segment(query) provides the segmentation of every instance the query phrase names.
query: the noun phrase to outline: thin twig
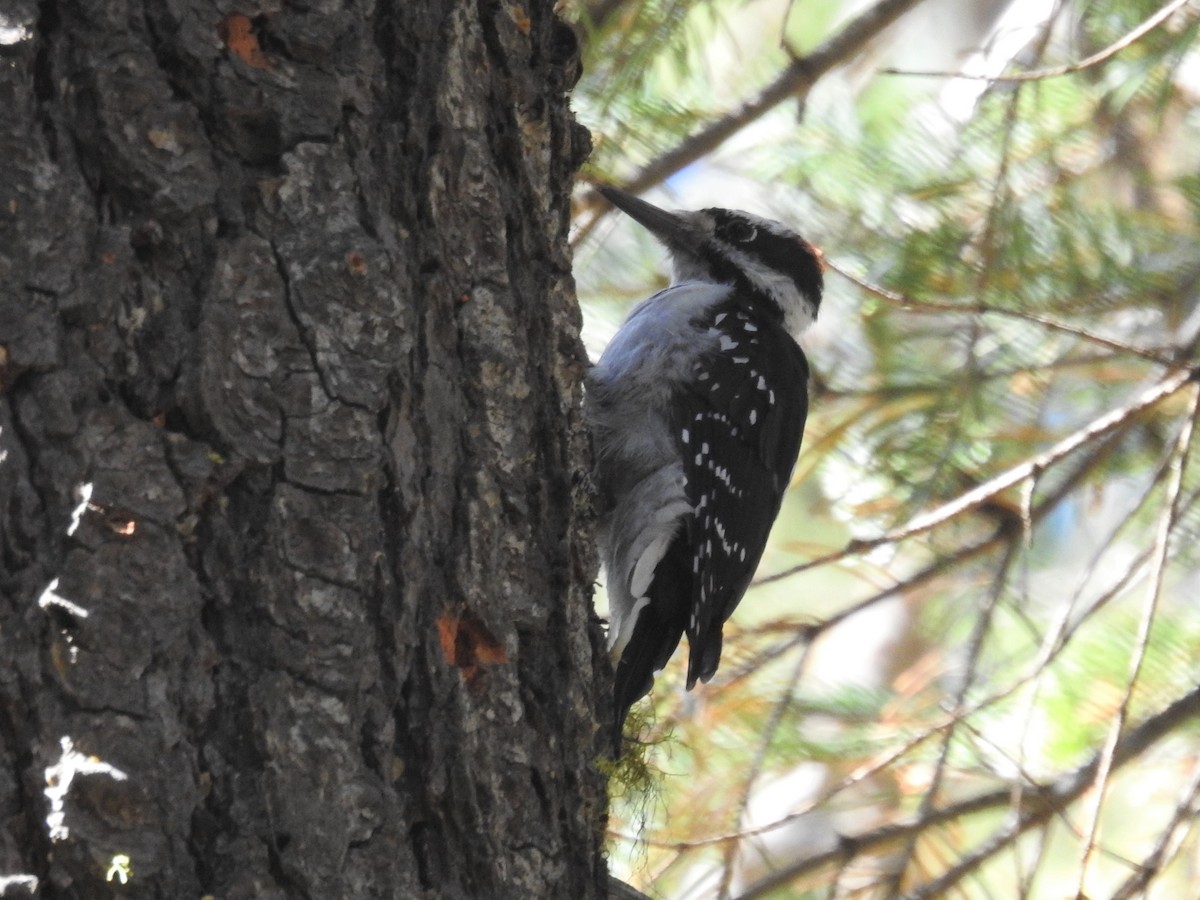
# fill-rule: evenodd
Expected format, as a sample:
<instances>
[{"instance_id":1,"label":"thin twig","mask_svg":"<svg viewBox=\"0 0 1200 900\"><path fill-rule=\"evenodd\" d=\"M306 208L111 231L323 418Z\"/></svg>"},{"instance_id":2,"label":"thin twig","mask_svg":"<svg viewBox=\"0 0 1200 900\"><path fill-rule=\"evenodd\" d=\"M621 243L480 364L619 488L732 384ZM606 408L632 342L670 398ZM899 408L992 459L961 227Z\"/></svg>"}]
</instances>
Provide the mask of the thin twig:
<instances>
[{"instance_id":1,"label":"thin twig","mask_svg":"<svg viewBox=\"0 0 1200 900\"><path fill-rule=\"evenodd\" d=\"M924 816L882 826L873 830L844 838L839 847L800 859L769 874L742 893L737 900L754 900L804 875L864 853L881 851L913 833L946 824L977 813L1003 808L1012 801L1012 789L1005 787L931 811ZM1024 796L1015 821L935 881L923 886L910 896L914 898L932 897L950 888L977 867L981 853L990 856L1029 829L1043 822L1077 799L1094 784L1100 761L1098 754L1085 764L1048 783L1032 786ZM1115 770L1137 758L1150 747L1188 721L1200 717L1200 685L1126 733L1118 743L1113 756L1113 766Z\"/></svg>"},{"instance_id":2,"label":"thin twig","mask_svg":"<svg viewBox=\"0 0 1200 900\"><path fill-rule=\"evenodd\" d=\"M1128 900L1143 895L1151 879L1162 872L1170 860L1181 847L1184 840L1175 837L1180 831L1185 836L1192 827L1197 815L1197 804L1200 799L1200 765L1195 765L1192 777L1182 793L1169 823L1163 830L1153 850L1127 879L1111 896L1110 900Z\"/></svg>"},{"instance_id":3,"label":"thin twig","mask_svg":"<svg viewBox=\"0 0 1200 900\"><path fill-rule=\"evenodd\" d=\"M1052 330L1071 335L1118 352L1132 354L1167 367L1179 366L1179 361L1159 350L1139 347L1098 334L1081 327L1060 322L1038 314L1014 309L1007 309L980 303L970 304L955 304L918 301L865 280L851 273L835 261L826 259L826 266L873 295L895 304L904 311L935 314L974 315L995 315L1018 319L1037 324Z\"/></svg>"},{"instance_id":4,"label":"thin twig","mask_svg":"<svg viewBox=\"0 0 1200 900\"><path fill-rule=\"evenodd\" d=\"M1135 641L1125 690L1102 754L1097 789L1094 793L1082 859L1078 874L1077 895L1082 897L1090 864L1095 848L1114 752L1128 716L1134 690L1139 680L1161 596L1171 535L1180 512L1183 479L1192 446L1193 426L1200 407L1200 391L1195 391L1190 415L1184 420L1177 439L1171 480L1166 490L1166 502L1154 546L1154 565L1151 585Z\"/></svg>"},{"instance_id":5,"label":"thin twig","mask_svg":"<svg viewBox=\"0 0 1200 900\"><path fill-rule=\"evenodd\" d=\"M730 683L752 671L763 663L788 652L795 647L812 641L822 633L865 610L895 596L903 596L938 577L947 571L993 551L1011 542L1013 525L1003 520L991 534L935 560L923 569L820 621L807 624L779 647L766 651L746 673L735 673ZM1119 429L1104 439L1087 459L1057 485L1054 490L1030 511L1030 522L1035 525L1056 509L1084 479L1093 468L1102 462L1116 445L1121 433ZM761 579L756 584L782 579L816 565L838 560L852 554L848 548L810 562Z\"/></svg>"},{"instance_id":6,"label":"thin twig","mask_svg":"<svg viewBox=\"0 0 1200 900\"><path fill-rule=\"evenodd\" d=\"M627 840L644 840L648 845L680 852L697 848L733 842L769 833L783 827L825 805L841 793L890 767L929 740L951 728L957 723L969 726L969 719L1009 697L1038 677L1068 646L1070 633L1105 607L1111 599L1135 586L1150 557L1150 549L1130 561L1123 572L1069 630L1060 629L1043 643L1043 651L1025 673L1003 688L980 699L959 713L947 716L927 726L923 732L909 739L900 747L857 769L818 796L778 820L762 825L688 841L664 841L610 831L610 836ZM1021 806L1020 798L1027 789L1022 782L1013 787L1014 805ZM1200 488L1189 494L1181 507L1191 507L1200 497ZM1018 758L1013 764L1030 785L1034 783ZM1052 510L1057 503L1048 503L1034 512L1037 519ZM1071 496L1079 479L1073 479L1069 487L1062 492L1062 496ZM1082 839L1080 832L1072 827L1072 831Z\"/></svg>"},{"instance_id":7,"label":"thin twig","mask_svg":"<svg viewBox=\"0 0 1200 900\"><path fill-rule=\"evenodd\" d=\"M1126 562L1123 571L1116 576L1105 590L1092 600L1088 608L1077 618L1073 620L1075 611L1093 574L1100 569L1099 562L1107 554L1120 532L1119 526L1111 532L1084 568L1085 573L1066 602L1061 605L1057 620L1041 637L1041 649L1027 676L1016 683L1013 688L1037 679L1025 698L1023 710L1015 715L1015 720L1023 723L1017 740L1018 754L1016 765L1024 773L1025 744L1035 719L1034 712L1037 706L1041 689L1041 680L1037 678L1066 648L1075 632L1087 621L1121 594L1135 587L1142 577L1151 555L1151 549L1147 548ZM1127 520L1135 515L1149 499L1160 479L1172 462L1173 454L1168 454L1151 480L1151 484L1132 509L1127 510L1123 518ZM1022 787L1019 783L1015 789L1019 796ZM1197 499L1194 493L1188 503Z\"/></svg>"},{"instance_id":8,"label":"thin twig","mask_svg":"<svg viewBox=\"0 0 1200 900\"><path fill-rule=\"evenodd\" d=\"M1106 61L1164 23L1176 12L1188 4L1191 0L1173 0L1159 10L1121 38L1098 52L1078 62L1021 73L1002 75L993 75L883 68L881 74L894 75L982 80L995 83L1010 82L1028 82L1058 77L1090 68Z\"/></svg>"},{"instance_id":9,"label":"thin twig","mask_svg":"<svg viewBox=\"0 0 1200 900\"><path fill-rule=\"evenodd\" d=\"M821 77L862 50L867 43L922 0L880 0L806 56L794 58L784 71L760 93L735 110L711 123L650 163L623 185L624 190L639 193L665 180L673 174L712 152L726 140L789 98L803 99ZM590 191L580 201L582 208L603 211L611 205L598 192Z\"/></svg>"},{"instance_id":10,"label":"thin twig","mask_svg":"<svg viewBox=\"0 0 1200 900\"><path fill-rule=\"evenodd\" d=\"M1170 372L1160 381L1132 401L1101 416L1059 441L1043 452L1027 459L997 476L930 511L916 515L905 525L874 538L853 540L840 550L759 579L755 583L768 583L790 577L801 572L905 540L931 530L965 512L982 506L1003 492L1030 478L1037 477L1048 468L1087 444L1101 438L1184 388L1196 377L1196 371L1190 368L1180 368Z\"/></svg>"},{"instance_id":11,"label":"thin twig","mask_svg":"<svg viewBox=\"0 0 1200 900\"><path fill-rule=\"evenodd\" d=\"M957 551L949 557L938 560L924 570L846 610L798 634L789 640L783 652L806 643L814 636L869 605L907 590L936 576L948 568L988 551L1000 544L1011 545L1012 529L1002 523L996 533ZM1113 447L1123 430L1131 425L1136 413L1169 396L1187 383L1187 372L1176 372L1142 396L1139 400L1097 420L1067 441L1085 434L1098 439L1100 447ZM1040 520L1074 489L1103 453L1092 454L1056 487L1054 492L1030 511L1033 522ZM717 844L758 833L768 832L803 814L808 807L779 822L692 842L671 842L665 845L679 852L697 846ZM948 720L933 728L902 751L900 755L951 725L953 720ZM869 770L860 773L833 788L830 794L843 790L862 778L867 777L879 768L869 766ZM988 698L968 711L968 715L1012 692L1007 689L1003 694ZM1061 635L1048 649L1051 659L1067 642ZM852 548L814 562L813 565L850 555ZM1028 681L1028 677L1019 681L1013 689ZM814 802L813 806L828 799L823 797ZM1032 460L1022 465L1028 469ZM651 839L650 844L661 845ZM910 532L911 526L901 531Z\"/></svg>"},{"instance_id":12,"label":"thin twig","mask_svg":"<svg viewBox=\"0 0 1200 900\"><path fill-rule=\"evenodd\" d=\"M1192 381L1195 373L1189 369L1179 369L1169 374L1133 401L1097 418L1084 427L1067 436L1045 451L1030 458L934 510L915 516L904 526L877 539L863 542L868 547L899 542L930 530L964 512L981 506L1004 491L1044 471L1058 461L1176 393Z\"/></svg>"},{"instance_id":13,"label":"thin twig","mask_svg":"<svg viewBox=\"0 0 1200 900\"><path fill-rule=\"evenodd\" d=\"M947 715L928 726L922 733L911 738L898 748L855 770L820 795L773 822L689 841L663 841L641 835L636 836L610 830L610 837L631 841L641 841L650 846L681 852L697 848L724 844L769 833L790 823L824 805L844 791L887 769L928 741L954 725L955 717ZM1002 690L981 699L962 712L960 719L969 718L1010 696L1030 681L1064 649L1068 641L1064 639L1046 650L1029 672ZM1100 452L1073 473L1033 510L1034 522L1040 521L1056 509L1059 503L1074 492L1097 458L1105 455ZM793 635L783 644L756 655L756 667L735 674L717 687L719 691L743 679L766 662L776 659L793 649L810 643L807 634ZM1012 546L1012 534L1001 529L995 536L968 547L969 554L965 556L960 551L949 558L953 564L958 564L1001 543ZM888 594L912 589L935 575L919 573L899 585L887 589ZM1113 594L1128 587L1129 578L1123 575L1113 589ZM1114 434L1102 448L1109 449L1117 440ZM1099 601L1083 618L1102 607L1105 602ZM823 630L829 622L821 622L814 630ZM1189 497L1189 503L1200 497L1199 491ZM1134 563L1135 568L1144 563L1143 559ZM950 565L937 568L939 572ZM879 600L877 595L868 601Z\"/></svg>"},{"instance_id":14,"label":"thin twig","mask_svg":"<svg viewBox=\"0 0 1200 900\"><path fill-rule=\"evenodd\" d=\"M924 789L917 817L923 817L933 810L944 778L950 751L958 727L965 719L967 696L974 685L984 641L992 623L995 611L1019 551L1019 543L1014 540L1009 543L986 601L972 630L966 656L967 666L954 697L952 706L948 712L951 723L942 733L942 742L928 788ZM898 894L905 874L912 861L921 834L915 831L905 842L900 862L891 877L889 894Z\"/></svg>"},{"instance_id":15,"label":"thin twig","mask_svg":"<svg viewBox=\"0 0 1200 900\"><path fill-rule=\"evenodd\" d=\"M650 846L679 852L739 841L768 834L793 822L823 806L841 793L888 769L923 744L951 725L950 719L944 719L919 735L910 739L899 747L854 770L821 794L776 821L731 832L692 840L676 840L668 841L610 830L608 836L632 842L640 841Z\"/></svg>"},{"instance_id":16,"label":"thin twig","mask_svg":"<svg viewBox=\"0 0 1200 900\"><path fill-rule=\"evenodd\" d=\"M808 656L808 644L794 667L788 683L780 695L779 701L775 704L770 718L761 736L755 757L745 780L738 803L739 819L744 818L754 786L763 769L770 748L786 713L794 700L797 686L806 667ZM732 881L734 858L741 844L731 841L727 846L723 857L723 869L718 894L719 900L727 900Z\"/></svg>"}]
</instances>

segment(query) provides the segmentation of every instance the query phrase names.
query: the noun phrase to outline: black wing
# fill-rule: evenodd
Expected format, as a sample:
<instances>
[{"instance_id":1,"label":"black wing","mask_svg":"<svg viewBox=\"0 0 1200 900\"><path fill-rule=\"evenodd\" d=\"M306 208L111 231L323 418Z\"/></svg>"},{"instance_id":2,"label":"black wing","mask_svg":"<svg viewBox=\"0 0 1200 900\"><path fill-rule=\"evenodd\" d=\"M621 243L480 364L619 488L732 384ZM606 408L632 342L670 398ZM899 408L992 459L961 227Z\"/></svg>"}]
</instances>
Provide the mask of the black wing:
<instances>
[{"instance_id":1,"label":"black wing","mask_svg":"<svg viewBox=\"0 0 1200 900\"><path fill-rule=\"evenodd\" d=\"M686 542L692 580L686 627L690 648L687 687L710 679L718 667L722 646L722 627L742 597L758 565L796 461L807 414L807 362L797 343L779 324L735 307L716 310L712 326L721 332L721 348L700 363L704 368L678 401L677 437L684 457L688 496L695 510L692 527L678 539Z\"/></svg>"},{"instance_id":2,"label":"black wing","mask_svg":"<svg viewBox=\"0 0 1200 900\"><path fill-rule=\"evenodd\" d=\"M740 601L758 565L797 456L807 413L807 361L795 341L778 324L762 321L732 305L715 309L713 321L702 324L722 332L721 349L701 361L697 379L673 398L675 438L684 460L688 497L695 512L681 523L679 532L656 567L648 592L649 603L639 613L631 638L619 658L614 676L615 738L619 749L622 726L630 706L650 691L654 673L666 665L685 631L688 635L690 651L687 687L710 679L718 667L722 644L722 625Z\"/></svg>"}]
</instances>

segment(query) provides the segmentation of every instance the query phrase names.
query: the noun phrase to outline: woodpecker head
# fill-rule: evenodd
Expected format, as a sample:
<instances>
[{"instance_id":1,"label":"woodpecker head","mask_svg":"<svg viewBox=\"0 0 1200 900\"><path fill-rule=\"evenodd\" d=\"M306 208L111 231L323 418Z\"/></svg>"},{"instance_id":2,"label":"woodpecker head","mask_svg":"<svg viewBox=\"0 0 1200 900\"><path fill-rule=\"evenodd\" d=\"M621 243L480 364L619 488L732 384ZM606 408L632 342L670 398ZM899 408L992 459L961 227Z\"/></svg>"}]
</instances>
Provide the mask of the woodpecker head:
<instances>
[{"instance_id":1,"label":"woodpecker head","mask_svg":"<svg viewBox=\"0 0 1200 900\"><path fill-rule=\"evenodd\" d=\"M607 186L599 186L600 194L644 227L668 248L673 264L673 283L695 280L735 285L778 310L788 331L797 336L816 320L823 291L823 264L821 252L782 224L743 211L712 208L691 212L663 210L632 195Z\"/></svg>"}]
</instances>

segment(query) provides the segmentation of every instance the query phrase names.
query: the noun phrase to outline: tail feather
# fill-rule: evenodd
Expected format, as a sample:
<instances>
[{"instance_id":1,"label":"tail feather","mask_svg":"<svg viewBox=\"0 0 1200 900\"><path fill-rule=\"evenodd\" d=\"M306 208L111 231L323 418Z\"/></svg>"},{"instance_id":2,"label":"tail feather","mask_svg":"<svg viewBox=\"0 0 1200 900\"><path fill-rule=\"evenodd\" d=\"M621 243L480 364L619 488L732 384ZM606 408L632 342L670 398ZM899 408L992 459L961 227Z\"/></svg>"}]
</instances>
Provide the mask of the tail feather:
<instances>
[{"instance_id":1,"label":"tail feather","mask_svg":"<svg viewBox=\"0 0 1200 900\"><path fill-rule=\"evenodd\" d=\"M711 626L704 635L693 638L689 636L690 649L686 687L690 691L698 680L706 684L713 676L719 665L723 644L723 624L718 622Z\"/></svg>"},{"instance_id":2,"label":"tail feather","mask_svg":"<svg viewBox=\"0 0 1200 900\"><path fill-rule=\"evenodd\" d=\"M686 538L682 534L672 542L656 569L648 593L650 601L639 613L632 634L617 663L614 678L614 742L619 756L624 722L632 705L648 694L652 687L654 673L663 668L672 656L683 634L691 596L691 567Z\"/></svg>"}]
</instances>

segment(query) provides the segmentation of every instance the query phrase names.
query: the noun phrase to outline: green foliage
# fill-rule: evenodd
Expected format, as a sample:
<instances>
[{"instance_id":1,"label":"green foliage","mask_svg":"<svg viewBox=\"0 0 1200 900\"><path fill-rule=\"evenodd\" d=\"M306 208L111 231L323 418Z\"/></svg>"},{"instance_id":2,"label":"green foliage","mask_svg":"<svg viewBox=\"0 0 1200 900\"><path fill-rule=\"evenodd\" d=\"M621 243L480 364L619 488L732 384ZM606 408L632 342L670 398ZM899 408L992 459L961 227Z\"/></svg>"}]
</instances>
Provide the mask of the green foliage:
<instances>
[{"instance_id":1,"label":"green foliage","mask_svg":"<svg viewBox=\"0 0 1200 900\"><path fill-rule=\"evenodd\" d=\"M759 576L808 569L752 590L727 628L723 666L712 684L685 696L675 662L655 681L651 735L672 728L670 748L649 744L630 795L655 798L653 815L616 802L615 818L644 821L642 850L614 842L614 862L633 862L664 896L736 896L764 875L753 856L792 828L820 827L769 866L794 866L833 832L868 836L913 815L994 794L1000 800L878 848L866 839L852 859L802 872L770 896L832 896L834 883L868 885L858 897L891 897L941 876L1015 822L1017 804L1068 781L1075 771L1102 758L1115 733L1122 742L1200 683L1199 454L1183 441L1196 411L1196 387L1185 386L1135 412L1137 398L1200 356L1200 88L1200 14L1190 7L1119 51L1077 71L1023 82L993 81L970 107L941 105L949 79L882 75L882 67L958 70L961 57L914 65L891 55L939 52L921 30L887 32L795 103L781 103L667 182L668 204L738 206L786 220L824 249L831 264L821 321L803 341L814 371L813 403L793 492L777 525ZM849 3L622 4L590 38L576 108L600 139L587 176L621 182L756 96L791 60L783 46L809 53L853 17ZM1195 808L1186 795L1200 741L1195 719L1185 718L1113 770L1106 785L981 856L944 896L1018 896L1071 896L1127 896L1131 869L1112 860L1146 858L1168 833L1172 810ZM662 252L620 223L601 223L578 248L576 272L589 321L612 331L622 307L662 285ZM1035 24L1008 71L1035 71L1070 64L1111 47L1161 8L1161 0L1062 3L1049 27ZM1035 460L1027 478L947 513L937 527L857 553L849 538L869 541ZM1187 870L1167 860L1148 877L1163 898L1188 894ZM1179 833L1166 842L1195 857L1197 838ZM1079 448L1047 460L1042 456L1073 435ZM644 793L644 773L657 771L661 796ZM1142 833L1127 823L1153 797ZM902 885L888 877L900 853Z\"/></svg>"}]
</instances>

